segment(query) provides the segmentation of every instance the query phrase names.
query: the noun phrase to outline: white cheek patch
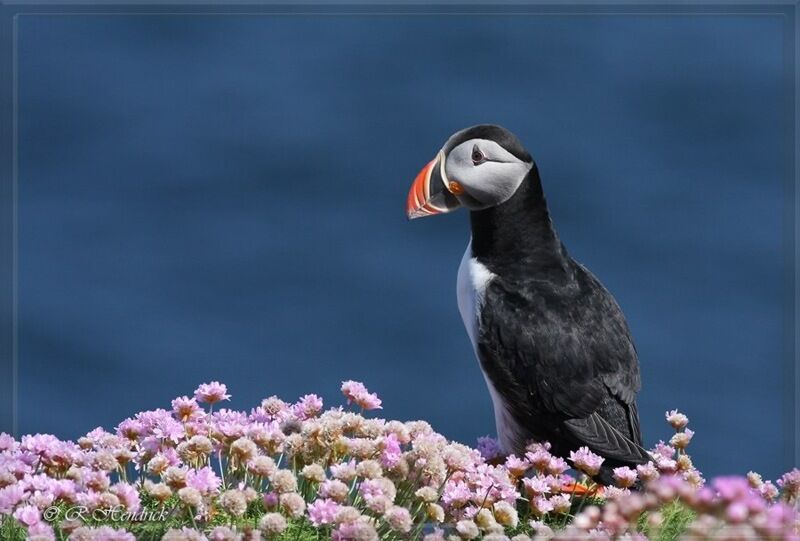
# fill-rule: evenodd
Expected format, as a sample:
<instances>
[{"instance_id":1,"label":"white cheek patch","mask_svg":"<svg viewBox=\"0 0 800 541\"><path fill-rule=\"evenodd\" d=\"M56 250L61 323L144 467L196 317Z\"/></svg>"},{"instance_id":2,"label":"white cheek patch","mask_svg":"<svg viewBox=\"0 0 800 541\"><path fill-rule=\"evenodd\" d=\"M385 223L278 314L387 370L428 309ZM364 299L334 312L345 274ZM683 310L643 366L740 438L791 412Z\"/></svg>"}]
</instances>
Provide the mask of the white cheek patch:
<instances>
[{"instance_id":1,"label":"white cheek patch","mask_svg":"<svg viewBox=\"0 0 800 541\"><path fill-rule=\"evenodd\" d=\"M506 201L516 192L529 169L525 164L516 163L486 162L478 166L474 166L467 176L468 180L463 183L468 191L472 190L474 197L487 203L496 205Z\"/></svg>"},{"instance_id":2,"label":"white cheek patch","mask_svg":"<svg viewBox=\"0 0 800 541\"><path fill-rule=\"evenodd\" d=\"M533 165L522 161L493 141L482 139L473 139L463 143L452 149L447 158L445 168L448 180L460 182L468 194L487 207L497 205L506 201L514 194ZM473 164L471 156L476 145L488 160L478 165Z\"/></svg>"}]
</instances>

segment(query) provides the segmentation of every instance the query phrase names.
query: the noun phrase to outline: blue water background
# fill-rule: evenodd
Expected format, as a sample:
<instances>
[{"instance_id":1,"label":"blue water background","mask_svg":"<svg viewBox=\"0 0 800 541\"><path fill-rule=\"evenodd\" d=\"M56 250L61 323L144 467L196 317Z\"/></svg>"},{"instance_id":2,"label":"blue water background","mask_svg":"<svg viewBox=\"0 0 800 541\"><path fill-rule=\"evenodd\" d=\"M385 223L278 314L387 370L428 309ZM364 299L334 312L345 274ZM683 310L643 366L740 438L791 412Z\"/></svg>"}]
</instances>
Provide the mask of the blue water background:
<instances>
[{"instance_id":1,"label":"blue water background","mask_svg":"<svg viewBox=\"0 0 800 541\"><path fill-rule=\"evenodd\" d=\"M338 405L341 379L359 379L382 396L387 418L428 419L440 432L467 443L494 431L490 400L455 306L455 273L469 235L466 213L408 223L403 213L410 181L453 131L478 122L499 123L516 132L538 162L556 226L570 252L605 283L625 311L639 351L643 375L640 409L646 443L669 437L663 411L677 406L693 420L695 463L709 475L756 469L771 477L788 466L785 415L788 271L784 256L787 143L782 19L768 16L511 16L36 16L19 19L19 429L74 438L99 425L109 427L138 410L169 406L169 400L215 378L228 384L235 408L248 408L272 393L290 399L311 391Z\"/></svg>"}]
</instances>

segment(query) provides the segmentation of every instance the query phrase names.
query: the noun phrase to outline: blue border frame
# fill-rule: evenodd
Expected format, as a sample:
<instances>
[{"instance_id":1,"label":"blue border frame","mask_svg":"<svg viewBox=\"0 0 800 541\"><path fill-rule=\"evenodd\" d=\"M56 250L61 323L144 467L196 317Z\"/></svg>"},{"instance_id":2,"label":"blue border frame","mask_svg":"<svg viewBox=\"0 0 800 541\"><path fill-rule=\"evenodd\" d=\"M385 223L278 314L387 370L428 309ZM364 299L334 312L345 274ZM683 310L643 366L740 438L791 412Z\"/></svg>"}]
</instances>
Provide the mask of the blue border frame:
<instances>
[{"instance_id":1,"label":"blue border frame","mask_svg":"<svg viewBox=\"0 0 800 541\"><path fill-rule=\"evenodd\" d=\"M797 327L800 298L798 291L800 251L800 224L797 219L800 208L800 192L797 188L800 165L796 136L800 122L797 106L800 72L797 67L799 45L797 30L799 17L798 0L760 4L745 2L646 3L638 2L582 2L564 3L543 1L488 4L483 0L460 0L433 4L360 2L342 3L330 0L312 4L245 2L215 2L211 4L191 1L159 3L149 1L103 2L59 0L19 0L0 3L0 431L10 432L17 437L17 405L16 241L17 150L16 133L16 25L19 17L40 14L89 15L97 14L220 15L364 15L389 16L397 14L432 15L466 14L587 15L641 15L656 14L690 16L714 15L761 16L783 16L785 21L784 64L785 90L783 98L786 111L785 138L789 158L785 166L785 279L791 291L785 302L785 336L784 407L781 414L784 424L784 461L788 464L800 464L800 402L797 397L800 393L800 336Z\"/></svg>"}]
</instances>

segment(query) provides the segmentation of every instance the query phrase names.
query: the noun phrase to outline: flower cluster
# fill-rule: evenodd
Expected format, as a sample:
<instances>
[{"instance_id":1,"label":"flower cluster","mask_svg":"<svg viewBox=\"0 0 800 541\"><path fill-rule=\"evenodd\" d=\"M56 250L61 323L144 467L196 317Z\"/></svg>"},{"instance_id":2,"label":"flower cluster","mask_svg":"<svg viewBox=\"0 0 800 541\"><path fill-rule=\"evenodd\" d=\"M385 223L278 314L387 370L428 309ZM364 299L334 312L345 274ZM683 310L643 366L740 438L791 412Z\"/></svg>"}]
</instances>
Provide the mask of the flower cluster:
<instances>
[{"instance_id":1,"label":"flower cluster","mask_svg":"<svg viewBox=\"0 0 800 541\"><path fill-rule=\"evenodd\" d=\"M99 427L73 443L45 434L23 436L20 440L0 434L0 538L46 541L131 541L142 536L169 540L241 541L278 538L299 539L304 531L317 538L341 541L485 539L494 541L585 537L610 538L652 535L662 527L664 506L681 505L693 520L685 525L692 536L712 536L723 533L729 538L789 539L797 535L800 471L792 470L774 484L751 472L746 478L721 478L707 484L685 451L693 436L685 415L668 411L666 420L677 430L669 442L659 442L652 451L653 462L635 468L614 468L615 487L600 487L591 482L604 460L584 446L563 457L553 456L547 443L530 443L523 456L503 456L495 439L481 438L476 449L447 440L424 421L403 422L364 417L363 411L381 409L381 400L357 381L345 381L341 389L348 403L360 407L360 413L337 407L325 410L318 395L308 394L292 404L271 396L249 412L214 407L231 398L224 383L201 384L192 396L177 397L168 409L147 410L121 422L112 433Z\"/></svg>"},{"instance_id":2,"label":"flower cluster","mask_svg":"<svg viewBox=\"0 0 800 541\"><path fill-rule=\"evenodd\" d=\"M348 403L355 403L365 410L382 409L381 402L376 393L369 393L365 386L360 382L349 380L342 383L341 389L343 393L348 400Z\"/></svg>"},{"instance_id":3,"label":"flower cluster","mask_svg":"<svg viewBox=\"0 0 800 541\"><path fill-rule=\"evenodd\" d=\"M609 497L602 506L591 505L578 514L570 525L558 532L550 532L553 539L562 540L590 537L594 539L624 539L649 538L642 533L643 528L653 538L661 538L660 532L665 529L665 509L683 508L685 539L770 540L795 540L800 538L796 496L785 494L783 499L777 500L777 494L768 494L749 483L746 477L722 477L699 489L678 475L669 474L646 484L642 491ZM799 475L797 468L783 477Z\"/></svg>"}]
</instances>

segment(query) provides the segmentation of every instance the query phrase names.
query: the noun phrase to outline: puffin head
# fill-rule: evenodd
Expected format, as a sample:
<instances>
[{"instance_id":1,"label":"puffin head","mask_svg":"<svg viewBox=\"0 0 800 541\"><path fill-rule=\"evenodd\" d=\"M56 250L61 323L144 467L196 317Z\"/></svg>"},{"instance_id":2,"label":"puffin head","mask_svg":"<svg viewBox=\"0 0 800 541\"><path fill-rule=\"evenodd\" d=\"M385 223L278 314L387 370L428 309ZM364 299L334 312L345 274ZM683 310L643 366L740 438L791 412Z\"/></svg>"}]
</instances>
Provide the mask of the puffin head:
<instances>
[{"instance_id":1,"label":"puffin head","mask_svg":"<svg viewBox=\"0 0 800 541\"><path fill-rule=\"evenodd\" d=\"M470 210L481 210L502 204L514 195L533 166L533 159L514 135L504 128L494 125L478 125L460 131L451 136L434 159L425 166L416 177L408 194L406 210L409 219L450 212L460 207L464 207Z\"/></svg>"}]
</instances>

